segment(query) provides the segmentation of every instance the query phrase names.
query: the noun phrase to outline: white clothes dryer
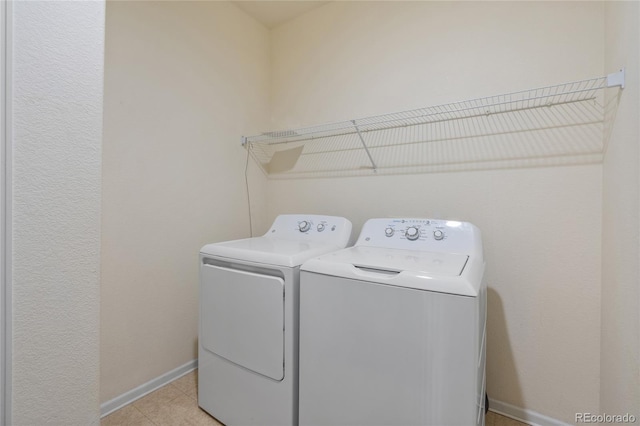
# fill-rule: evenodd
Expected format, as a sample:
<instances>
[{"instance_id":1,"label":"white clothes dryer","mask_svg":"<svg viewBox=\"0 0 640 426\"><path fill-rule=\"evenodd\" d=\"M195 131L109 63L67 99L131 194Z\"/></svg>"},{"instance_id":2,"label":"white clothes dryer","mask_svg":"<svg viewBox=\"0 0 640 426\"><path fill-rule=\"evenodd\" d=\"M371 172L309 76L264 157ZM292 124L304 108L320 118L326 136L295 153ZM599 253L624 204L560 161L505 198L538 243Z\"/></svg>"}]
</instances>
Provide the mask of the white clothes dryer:
<instances>
[{"instance_id":1,"label":"white clothes dryer","mask_svg":"<svg viewBox=\"0 0 640 426\"><path fill-rule=\"evenodd\" d=\"M207 245L200 250L200 287L198 400L201 407L226 425L296 425L298 421L298 331L299 309L299 267L307 259L344 248L349 241L352 225L348 220L340 217L312 215L280 215L264 236Z\"/></svg>"},{"instance_id":2,"label":"white clothes dryer","mask_svg":"<svg viewBox=\"0 0 640 426\"><path fill-rule=\"evenodd\" d=\"M483 425L485 398L485 356L486 286L483 281L484 263L480 231L471 223L422 219L370 219L364 226L355 246L309 260L301 267L300 308L300 393L299 420L301 425Z\"/></svg>"}]
</instances>

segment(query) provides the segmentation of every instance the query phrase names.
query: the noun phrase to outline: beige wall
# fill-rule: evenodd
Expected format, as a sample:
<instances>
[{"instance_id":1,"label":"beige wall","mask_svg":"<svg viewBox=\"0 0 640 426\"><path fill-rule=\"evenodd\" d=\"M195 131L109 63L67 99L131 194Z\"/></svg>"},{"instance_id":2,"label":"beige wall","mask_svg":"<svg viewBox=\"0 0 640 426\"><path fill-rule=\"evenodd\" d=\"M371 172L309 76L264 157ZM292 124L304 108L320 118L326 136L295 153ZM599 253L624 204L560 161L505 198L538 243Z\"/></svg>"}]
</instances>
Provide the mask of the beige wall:
<instances>
[{"instance_id":1,"label":"beige wall","mask_svg":"<svg viewBox=\"0 0 640 426\"><path fill-rule=\"evenodd\" d=\"M249 226L244 177L246 151L240 146L240 135L264 129L268 98L268 31L228 2L113 2L107 4L106 31L102 243L101 327L101 401L107 401L196 358L198 298L197 256L199 248L206 243L249 236ZM261 227L261 203L263 179L251 164L252 188L257 192L252 199L256 226Z\"/></svg>"},{"instance_id":2,"label":"beige wall","mask_svg":"<svg viewBox=\"0 0 640 426\"><path fill-rule=\"evenodd\" d=\"M639 269L640 249L640 170L640 131L638 120L640 113L640 82L638 77L640 70L640 6L638 2L606 2L606 39L605 62L608 68L626 66L626 87L620 98L620 102L613 132L603 167L603 264L602 289L601 406L601 411L608 413L631 413L640 419L640 273Z\"/></svg>"},{"instance_id":3,"label":"beige wall","mask_svg":"<svg viewBox=\"0 0 640 426\"><path fill-rule=\"evenodd\" d=\"M487 383L491 398L567 422L574 422L574 412L597 412L599 407L602 169L601 165L412 175L268 181L268 219L282 212L308 212L344 215L354 222L356 233L367 218L378 216L410 216L454 218L474 222L483 232L489 294ZM338 2L324 6L272 30L272 128L284 128L354 118L604 75L604 7L602 3L530 3Z\"/></svg>"},{"instance_id":4,"label":"beige wall","mask_svg":"<svg viewBox=\"0 0 640 426\"><path fill-rule=\"evenodd\" d=\"M203 243L249 236L244 180L245 151L239 147L239 136L270 129L296 127L430 105L597 76L627 65L627 83L604 166L597 165L390 176L267 181L250 161L254 235L261 233L278 213L305 212L345 215L354 222L356 233L367 218L375 216L426 216L470 220L483 230L489 287L488 390L491 398L573 424L575 412L638 412L640 331L638 277L640 187L638 141L638 4L633 2L456 3L416 2L334 2L269 31L231 5L223 2L110 2L107 8L107 30L102 255L101 401L106 401L197 357L197 250Z\"/></svg>"},{"instance_id":5,"label":"beige wall","mask_svg":"<svg viewBox=\"0 0 640 426\"><path fill-rule=\"evenodd\" d=\"M6 425L87 425L99 423L99 308L101 157L103 100L103 75L105 5L103 1L83 2L37 2L13 2L10 9L12 25L11 92L8 101L13 113L9 125L12 129L9 152L12 152L11 211L9 215L12 221L11 332L6 346L11 350L7 395Z\"/></svg>"},{"instance_id":6,"label":"beige wall","mask_svg":"<svg viewBox=\"0 0 640 426\"><path fill-rule=\"evenodd\" d=\"M323 6L272 30L272 69L271 82L273 127L297 127L422 107L599 76L603 73L603 5L596 2L499 2L415 2L407 1L355 2L345 1Z\"/></svg>"}]
</instances>

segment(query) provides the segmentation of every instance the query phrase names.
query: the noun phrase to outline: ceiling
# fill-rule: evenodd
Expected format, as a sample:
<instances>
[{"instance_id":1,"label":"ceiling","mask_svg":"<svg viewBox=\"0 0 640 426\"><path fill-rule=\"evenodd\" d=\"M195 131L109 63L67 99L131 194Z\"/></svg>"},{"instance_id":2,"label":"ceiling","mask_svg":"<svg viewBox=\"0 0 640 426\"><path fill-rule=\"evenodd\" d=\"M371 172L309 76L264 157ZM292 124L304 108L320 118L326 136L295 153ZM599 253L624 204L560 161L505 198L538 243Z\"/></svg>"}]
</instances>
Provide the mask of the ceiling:
<instances>
[{"instance_id":1,"label":"ceiling","mask_svg":"<svg viewBox=\"0 0 640 426\"><path fill-rule=\"evenodd\" d=\"M327 1L312 1L300 0L278 1L265 0L261 1L239 1L237 0L233 2L249 15L253 17L270 29L320 6L329 2Z\"/></svg>"}]
</instances>

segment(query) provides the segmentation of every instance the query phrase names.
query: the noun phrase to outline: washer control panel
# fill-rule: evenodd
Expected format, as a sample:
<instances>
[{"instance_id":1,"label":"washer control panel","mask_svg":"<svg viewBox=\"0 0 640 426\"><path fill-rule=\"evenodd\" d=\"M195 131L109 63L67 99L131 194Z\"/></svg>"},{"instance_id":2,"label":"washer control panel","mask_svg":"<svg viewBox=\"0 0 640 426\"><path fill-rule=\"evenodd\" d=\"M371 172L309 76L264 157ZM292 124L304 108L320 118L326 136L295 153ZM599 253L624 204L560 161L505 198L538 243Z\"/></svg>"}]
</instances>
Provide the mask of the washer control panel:
<instances>
[{"instance_id":1,"label":"washer control panel","mask_svg":"<svg viewBox=\"0 0 640 426\"><path fill-rule=\"evenodd\" d=\"M298 222L297 227L298 231L302 233L314 232L322 232L326 231L331 232L335 232L338 228L339 225L336 223L332 223L331 219L325 217L324 219L320 218L314 219L309 217Z\"/></svg>"},{"instance_id":2,"label":"washer control panel","mask_svg":"<svg viewBox=\"0 0 640 426\"><path fill-rule=\"evenodd\" d=\"M366 222L355 245L406 249L411 250L457 252L470 252L480 240L480 231L473 225L467 222L443 220L412 218L393 218L389 219L371 219Z\"/></svg>"},{"instance_id":3,"label":"washer control panel","mask_svg":"<svg viewBox=\"0 0 640 426\"><path fill-rule=\"evenodd\" d=\"M279 215L265 235L267 237L292 240L324 242L333 244L349 240L351 234L352 226L351 222L345 218L333 216L313 215Z\"/></svg>"}]
</instances>

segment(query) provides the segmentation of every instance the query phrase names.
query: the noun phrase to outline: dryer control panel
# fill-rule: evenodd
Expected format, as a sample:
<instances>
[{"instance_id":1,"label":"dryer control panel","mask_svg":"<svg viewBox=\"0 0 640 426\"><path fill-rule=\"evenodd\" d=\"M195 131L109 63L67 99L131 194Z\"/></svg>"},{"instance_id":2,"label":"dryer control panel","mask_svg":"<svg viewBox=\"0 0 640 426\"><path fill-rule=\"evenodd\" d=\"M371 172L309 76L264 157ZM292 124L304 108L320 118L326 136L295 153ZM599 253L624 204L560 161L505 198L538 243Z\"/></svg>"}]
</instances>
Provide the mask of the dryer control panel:
<instances>
[{"instance_id":1,"label":"dryer control panel","mask_svg":"<svg viewBox=\"0 0 640 426\"><path fill-rule=\"evenodd\" d=\"M416 218L392 218L386 219L381 218L368 220L363 227L355 246L363 246L380 247L426 251L460 253L472 253L481 247L481 238L479 229L470 223L457 221Z\"/></svg>"},{"instance_id":2,"label":"dryer control panel","mask_svg":"<svg viewBox=\"0 0 640 426\"><path fill-rule=\"evenodd\" d=\"M351 235L352 225L350 221L342 217L318 215L293 214L291 215L281 215L277 217L269 230L263 237L302 241L326 242L328 244L337 244L344 247L348 241Z\"/></svg>"}]
</instances>

